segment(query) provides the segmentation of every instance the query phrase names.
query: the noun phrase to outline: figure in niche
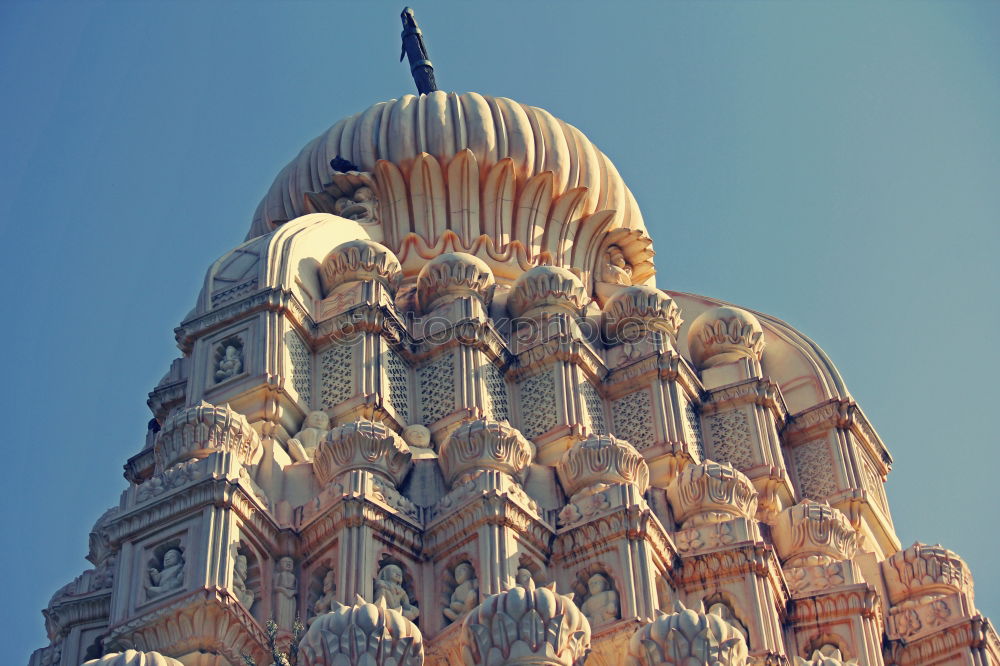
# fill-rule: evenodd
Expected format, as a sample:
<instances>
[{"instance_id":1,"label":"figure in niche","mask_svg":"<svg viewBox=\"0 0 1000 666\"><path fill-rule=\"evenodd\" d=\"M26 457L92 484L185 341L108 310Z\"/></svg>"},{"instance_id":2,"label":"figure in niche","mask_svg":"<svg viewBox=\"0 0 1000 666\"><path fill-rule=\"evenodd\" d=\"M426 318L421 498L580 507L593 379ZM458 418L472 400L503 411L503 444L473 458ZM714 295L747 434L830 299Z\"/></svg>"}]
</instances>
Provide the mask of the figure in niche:
<instances>
[{"instance_id":1,"label":"figure in niche","mask_svg":"<svg viewBox=\"0 0 1000 666\"><path fill-rule=\"evenodd\" d=\"M326 437L330 430L330 417L323 411L318 410L309 412L301 429L292 439L288 440L287 447L292 458L298 462L305 462L311 460L314 452L319 445Z\"/></svg>"},{"instance_id":2,"label":"figure in niche","mask_svg":"<svg viewBox=\"0 0 1000 666\"><path fill-rule=\"evenodd\" d=\"M587 584L588 594L581 608L582 611L593 627L617 620L619 616L619 602L618 595L605 575L597 572L589 578Z\"/></svg>"},{"instance_id":3,"label":"figure in niche","mask_svg":"<svg viewBox=\"0 0 1000 666\"><path fill-rule=\"evenodd\" d=\"M388 608L401 612L408 620L415 620L419 614L419 608L411 604L409 596L403 587L403 576L402 569L394 564L388 564L381 569L375 582L375 595L374 602L378 603L381 599Z\"/></svg>"},{"instance_id":4,"label":"figure in niche","mask_svg":"<svg viewBox=\"0 0 1000 666\"><path fill-rule=\"evenodd\" d=\"M313 606L313 610L316 616L318 616L331 611L336 601L335 593L336 589L336 574L332 569L327 571L323 578L322 587L322 593ZM316 618L310 619L310 623Z\"/></svg>"},{"instance_id":5,"label":"figure in niche","mask_svg":"<svg viewBox=\"0 0 1000 666\"><path fill-rule=\"evenodd\" d=\"M248 610L250 610L256 598L256 592L247 588L247 580L249 567L247 555L238 554L234 563L233 582L233 591L239 602Z\"/></svg>"},{"instance_id":6,"label":"figure in niche","mask_svg":"<svg viewBox=\"0 0 1000 666\"><path fill-rule=\"evenodd\" d=\"M615 245L610 245L605 253L605 264L601 272L600 281L611 284L625 286L631 286L633 270L631 266L626 260L623 252L619 246Z\"/></svg>"},{"instance_id":7,"label":"figure in niche","mask_svg":"<svg viewBox=\"0 0 1000 666\"><path fill-rule=\"evenodd\" d=\"M291 557L286 556L279 559L274 579L275 601L275 621L282 628L291 629L296 615L296 599L297 581L294 572L295 563Z\"/></svg>"},{"instance_id":8,"label":"figure in niche","mask_svg":"<svg viewBox=\"0 0 1000 666\"><path fill-rule=\"evenodd\" d=\"M218 361L215 375L215 379L217 383L236 376L242 372L242 364L241 351L235 346L231 344L225 346L224 354Z\"/></svg>"},{"instance_id":9,"label":"figure in niche","mask_svg":"<svg viewBox=\"0 0 1000 666\"><path fill-rule=\"evenodd\" d=\"M159 568L155 565L148 569L147 579L144 584L146 590L147 598L152 599L181 588L183 584L184 572L184 562L181 551L176 548L170 548L163 554L162 564Z\"/></svg>"},{"instance_id":10,"label":"figure in niche","mask_svg":"<svg viewBox=\"0 0 1000 666\"><path fill-rule=\"evenodd\" d=\"M517 570L515 578L515 582L516 586L523 587L529 592L533 592L536 587L531 571L529 569L522 567Z\"/></svg>"},{"instance_id":11,"label":"figure in niche","mask_svg":"<svg viewBox=\"0 0 1000 666\"><path fill-rule=\"evenodd\" d=\"M449 600L443 611L444 616L451 621L455 621L463 614L469 611L478 604L478 583L472 565L466 561L457 564L454 570L454 577L456 585L450 596Z\"/></svg>"},{"instance_id":12,"label":"figure in niche","mask_svg":"<svg viewBox=\"0 0 1000 666\"><path fill-rule=\"evenodd\" d=\"M373 190L366 186L360 186L349 196L341 196L334 202L333 211L335 215L363 223L376 221L376 203Z\"/></svg>"}]
</instances>

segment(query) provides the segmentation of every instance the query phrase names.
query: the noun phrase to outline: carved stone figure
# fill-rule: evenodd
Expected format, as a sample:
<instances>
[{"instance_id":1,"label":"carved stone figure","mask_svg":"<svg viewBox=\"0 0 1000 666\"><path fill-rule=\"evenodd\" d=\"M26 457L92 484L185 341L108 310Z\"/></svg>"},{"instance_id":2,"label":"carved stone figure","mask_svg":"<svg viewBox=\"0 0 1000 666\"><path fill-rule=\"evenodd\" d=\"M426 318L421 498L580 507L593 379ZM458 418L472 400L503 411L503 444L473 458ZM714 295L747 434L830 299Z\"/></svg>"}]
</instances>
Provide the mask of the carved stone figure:
<instances>
[{"instance_id":1,"label":"carved stone figure","mask_svg":"<svg viewBox=\"0 0 1000 666\"><path fill-rule=\"evenodd\" d=\"M336 601L335 595L336 583L336 574L332 569L327 571L323 578L322 589L322 593L313 606L313 611L317 616L331 611Z\"/></svg>"},{"instance_id":2,"label":"carved stone figure","mask_svg":"<svg viewBox=\"0 0 1000 666\"><path fill-rule=\"evenodd\" d=\"M296 615L296 601L297 581L294 571L295 564L293 558L285 556L279 559L273 583L275 592L275 620L280 627L291 628Z\"/></svg>"},{"instance_id":3,"label":"carved stone figure","mask_svg":"<svg viewBox=\"0 0 1000 666\"><path fill-rule=\"evenodd\" d=\"M419 608L411 604L409 596L403 587L403 575L402 570L398 565L388 564L381 569L375 582L375 603L384 602L387 608L401 612L406 619L415 620L419 614Z\"/></svg>"},{"instance_id":4,"label":"carved stone figure","mask_svg":"<svg viewBox=\"0 0 1000 666\"><path fill-rule=\"evenodd\" d=\"M329 416L323 410L318 410L308 413L301 430L291 439L287 443L287 449L292 458L298 462L305 462L311 460L315 450L326 437L329 432L330 420Z\"/></svg>"},{"instance_id":5,"label":"carved stone figure","mask_svg":"<svg viewBox=\"0 0 1000 666\"><path fill-rule=\"evenodd\" d=\"M581 609L593 628L594 627L617 620L619 616L619 598L611 583L604 574L597 573L589 577L587 584L588 594L581 607Z\"/></svg>"},{"instance_id":6,"label":"carved stone figure","mask_svg":"<svg viewBox=\"0 0 1000 666\"><path fill-rule=\"evenodd\" d=\"M145 583L147 598L152 599L182 587L184 580L184 562L181 551L175 547L164 552L160 568L152 567L148 569L147 579Z\"/></svg>"},{"instance_id":7,"label":"carved stone figure","mask_svg":"<svg viewBox=\"0 0 1000 666\"><path fill-rule=\"evenodd\" d=\"M522 587L531 592L535 591L536 585L530 570L522 567L518 569L515 578L515 582L516 586Z\"/></svg>"},{"instance_id":8,"label":"carved stone figure","mask_svg":"<svg viewBox=\"0 0 1000 666\"><path fill-rule=\"evenodd\" d=\"M616 245L610 245L605 253L605 264L602 269L600 279L603 282L617 285L630 286L633 284L632 279L633 270L631 265L626 260L623 251Z\"/></svg>"},{"instance_id":9,"label":"carved stone figure","mask_svg":"<svg viewBox=\"0 0 1000 666\"><path fill-rule=\"evenodd\" d=\"M249 611L254 602L257 594L252 590L248 589L246 584L248 573L248 560L246 555L238 554L234 563L233 580L233 592L241 604Z\"/></svg>"},{"instance_id":10,"label":"carved stone figure","mask_svg":"<svg viewBox=\"0 0 1000 666\"><path fill-rule=\"evenodd\" d=\"M413 424L408 426L403 430L402 435L403 439L410 447L427 448L431 447L431 434L429 429L420 424Z\"/></svg>"},{"instance_id":11,"label":"carved stone figure","mask_svg":"<svg viewBox=\"0 0 1000 666\"><path fill-rule=\"evenodd\" d=\"M359 222L376 222L376 202L372 189L366 186L360 186L350 195L337 198L333 206L333 214Z\"/></svg>"},{"instance_id":12,"label":"carved stone figure","mask_svg":"<svg viewBox=\"0 0 1000 666\"><path fill-rule=\"evenodd\" d=\"M240 350L236 347L232 345L226 345L223 357L218 361L215 376L216 382L220 382L239 375L242 370L243 364Z\"/></svg>"},{"instance_id":13,"label":"carved stone figure","mask_svg":"<svg viewBox=\"0 0 1000 666\"><path fill-rule=\"evenodd\" d=\"M450 597L448 604L443 610L444 617L452 621L457 620L459 616L472 609L478 603L478 581L475 577L475 573L472 566L469 562L461 562L454 568L454 575L456 586Z\"/></svg>"}]
</instances>

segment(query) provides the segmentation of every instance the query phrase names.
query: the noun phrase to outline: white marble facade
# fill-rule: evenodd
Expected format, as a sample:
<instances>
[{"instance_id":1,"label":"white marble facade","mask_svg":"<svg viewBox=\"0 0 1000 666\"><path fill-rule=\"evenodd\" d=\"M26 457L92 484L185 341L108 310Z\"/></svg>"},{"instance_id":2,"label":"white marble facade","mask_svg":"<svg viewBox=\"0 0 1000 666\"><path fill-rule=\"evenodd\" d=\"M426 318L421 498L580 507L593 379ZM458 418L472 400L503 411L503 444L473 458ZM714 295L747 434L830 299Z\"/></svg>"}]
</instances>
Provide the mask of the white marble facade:
<instances>
[{"instance_id":1,"label":"white marble facade","mask_svg":"<svg viewBox=\"0 0 1000 666\"><path fill-rule=\"evenodd\" d=\"M436 92L382 103L339 123L307 146L279 176L254 217L247 240L211 265L194 309L176 331L182 353L148 397L153 419L141 450L125 462L127 489L93 527L88 558L94 567L56 592L44 614L51 644L33 653L29 666L77 666L82 663L239 666L244 655L269 665L264 623L272 618L285 642L297 617L308 628L300 644L299 664L637 664L997 664L998 636L974 607L971 575L959 556L939 546L900 547L882 487L893 459L827 357L812 342L780 320L711 299L656 288L652 245L636 202L611 163L581 132L546 112L505 98ZM339 155L359 170L336 173L328 166Z\"/></svg>"}]
</instances>

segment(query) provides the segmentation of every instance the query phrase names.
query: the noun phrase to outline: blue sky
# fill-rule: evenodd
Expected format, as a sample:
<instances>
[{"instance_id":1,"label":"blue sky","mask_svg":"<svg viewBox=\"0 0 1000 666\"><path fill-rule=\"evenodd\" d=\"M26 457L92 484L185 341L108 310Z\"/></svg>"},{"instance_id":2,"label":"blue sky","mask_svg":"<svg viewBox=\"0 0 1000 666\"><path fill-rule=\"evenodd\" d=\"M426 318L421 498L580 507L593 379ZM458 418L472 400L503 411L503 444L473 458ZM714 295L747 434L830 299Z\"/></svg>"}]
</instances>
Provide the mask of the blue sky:
<instances>
[{"instance_id":1,"label":"blue sky","mask_svg":"<svg viewBox=\"0 0 1000 666\"><path fill-rule=\"evenodd\" d=\"M979 609L1000 620L997 454L998 305L1000 189L1000 2L654 2L623 5L579 2L416 3L442 89L507 96L547 109L583 130L613 160L636 196L656 244L659 286L717 297L781 317L813 338L829 353L897 460L887 488L900 539L944 543L972 565ZM0 3L1 264L8 275L3 400L12 410L3 445L7 467L0 569L8 575L0 615L15 663L44 642L41 609L56 589L83 570L89 527L124 487L121 464L143 444L147 394L176 355L172 331L192 305L210 261L243 239L255 206L280 168L310 139L344 116L413 90L406 67L398 63L400 5L382 2L6 2Z\"/></svg>"}]
</instances>

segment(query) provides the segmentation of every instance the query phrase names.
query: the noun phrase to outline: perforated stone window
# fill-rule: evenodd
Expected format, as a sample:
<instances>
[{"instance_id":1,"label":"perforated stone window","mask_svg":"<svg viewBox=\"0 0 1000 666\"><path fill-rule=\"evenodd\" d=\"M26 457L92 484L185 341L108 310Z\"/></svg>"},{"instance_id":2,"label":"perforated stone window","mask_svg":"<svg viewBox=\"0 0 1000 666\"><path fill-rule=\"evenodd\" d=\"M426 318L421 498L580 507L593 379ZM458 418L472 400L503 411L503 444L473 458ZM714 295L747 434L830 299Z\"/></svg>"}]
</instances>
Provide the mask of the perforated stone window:
<instances>
[{"instance_id":1,"label":"perforated stone window","mask_svg":"<svg viewBox=\"0 0 1000 666\"><path fill-rule=\"evenodd\" d=\"M408 366L399 354L390 348L385 353L385 372L388 384L388 402L405 423L410 423L409 394L408 386L409 382L409 373Z\"/></svg>"},{"instance_id":2,"label":"perforated stone window","mask_svg":"<svg viewBox=\"0 0 1000 666\"><path fill-rule=\"evenodd\" d=\"M707 430L709 449L711 453L711 459L717 462L727 462L739 469L746 469L753 466L752 445L752 436L749 422L744 409L738 409L712 414L705 419Z\"/></svg>"},{"instance_id":3,"label":"perforated stone window","mask_svg":"<svg viewBox=\"0 0 1000 666\"><path fill-rule=\"evenodd\" d=\"M311 363L312 359L310 349L297 333L290 332L285 336L290 367L290 384L298 395L300 400L306 404L311 406L312 396L312 374Z\"/></svg>"},{"instance_id":4,"label":"perforated stone window","mask_svg":"<svg viewBox=\"0 0 1000 666\"><path fill-rule=\"evenodd\" d=\"M524 435L530 439L545 433L555 427L557 423L557 417L555 405L555 383L552 370L548 369L524 379L520 385L522 425L521 429Z\"/></svg>"},{"instance_id":5,"label":"perforated stone window","mask_svg":"<svg viewBox=\"0 0 1000 666\"><path fill-rule=\"evenodd\" d=\"M822 501L837 492L837 484L834 475L834 461L825 439L805 443L793 449L792 455L794 462L800 492L804 498Z\"/></svg>"},{"instance_id":6,"label":"perforated stone window","mask_svg":"<svg viewBox=\"0 0 1000 666\"><path fill-rule=\"evenodd\" d=\"M583 405L588 417L591 429L598 434L607 434L607 428L604 410L604 404L595 386L588 381L582 381L579 387L583 401Z\"/></svg>"},{"instance_id":7,"label":"perforated stone window","mask_svg":"<svg viewBox=\"0 0 1000 666\"><path fill-rule=\"evenodd\" d=\"M455 405L455 386L453 353L449 351L421 367L418 372L420 391L420 406L423 424L430 424L454 411Z\"/></svg>"},{"instance_id":8,"label":"perforated stone window","mask_svg":"<svg viewBox=\"0 0 1000 666\"><path fill-rule=\"evenodd\" d=\"M627 441L639 450L647 448L655 442L655 435L651 420L651 398L648 391L638 391L622 397L614 401L612 406L615 435Z\"/></svg>"},{"instance_id":9,"label":"perforated stone window","mask_svg":"<svg viewBox=\"0 0 1000 666\"><path fill-rule=\"evenodd\" d=\"M494 420L509 420L509 403L506 382L500 369L491 363L487 363L482 368L482 373L485 390L486 403L485 410Z\"/></svg>"},{"instance_id":10,"label":"perforated stone window","mask_svg":"<svg viewBox=\"0 0 1000 666\"><path fill-rule=\"evenodd\" d=\"M320 354L320 399L322 409L333 407L347 400L354 394L353 377L354 364L353 359L354 351L352 345L344 344L336 344Z\"/></svg>"}]
</instances>

